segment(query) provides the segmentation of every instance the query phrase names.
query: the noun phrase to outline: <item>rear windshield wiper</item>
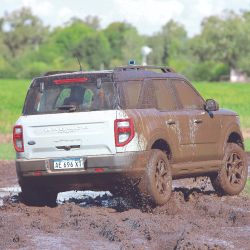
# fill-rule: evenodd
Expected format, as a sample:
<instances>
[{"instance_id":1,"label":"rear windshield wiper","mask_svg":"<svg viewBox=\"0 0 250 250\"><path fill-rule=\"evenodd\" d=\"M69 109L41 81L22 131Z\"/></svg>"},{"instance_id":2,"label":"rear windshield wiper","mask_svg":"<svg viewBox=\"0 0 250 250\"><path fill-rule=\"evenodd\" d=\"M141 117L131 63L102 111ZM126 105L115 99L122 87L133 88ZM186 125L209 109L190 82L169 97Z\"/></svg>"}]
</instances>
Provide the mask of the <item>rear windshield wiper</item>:
<instances>
[{"instance_id":1,"label":"rear windshield wiper","mask_svg":"<svg viewBox=\"0 0 250 250\"><path fill-rule=\"evenodd\" d=\"M59 110L63 110L67 111L72 112L76 111L77 107L74 105L63 105L56 108Z\"/></svg>"}]
</instances>

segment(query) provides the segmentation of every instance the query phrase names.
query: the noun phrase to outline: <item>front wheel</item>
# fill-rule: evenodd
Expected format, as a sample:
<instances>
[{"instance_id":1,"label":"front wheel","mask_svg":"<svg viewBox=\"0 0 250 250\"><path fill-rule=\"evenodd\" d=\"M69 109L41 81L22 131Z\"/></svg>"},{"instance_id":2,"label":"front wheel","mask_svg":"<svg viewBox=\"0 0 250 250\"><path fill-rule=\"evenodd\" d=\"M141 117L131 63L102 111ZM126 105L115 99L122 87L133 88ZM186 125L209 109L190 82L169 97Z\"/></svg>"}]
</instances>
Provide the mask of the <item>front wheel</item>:
<instances>
[{"instance_id":1,"label":"front wheel","mask_svg":"<svg viewBox=\"0 0 250 250\"><path fill-rule=\"evenodd\" d=\"M146 167L146 171L145 176L139 186L140 191L143 196L148 198L153 204L158 205L162 205L166 203L170 198L172 191L172 181L171 168L166 154L160 150L151 150L151 154L148 163Z\"/></svg>"},{"instance_id":2,"label":"front wheel","mask_svg":"<svg viewBox=\"0 0 250 250\"><path fill-rule=\"evenodd\" d=\"M238 145L234 143L228 143L226 147L225 153L223 161L224 162L222 167L219 171L217 175L211 177L211 181L214 188L217 192L223 195L236 195L240 193L244 189L247 179L248 173L248 169L246 156L244 150Z\"/></svg>"}]
</instances>

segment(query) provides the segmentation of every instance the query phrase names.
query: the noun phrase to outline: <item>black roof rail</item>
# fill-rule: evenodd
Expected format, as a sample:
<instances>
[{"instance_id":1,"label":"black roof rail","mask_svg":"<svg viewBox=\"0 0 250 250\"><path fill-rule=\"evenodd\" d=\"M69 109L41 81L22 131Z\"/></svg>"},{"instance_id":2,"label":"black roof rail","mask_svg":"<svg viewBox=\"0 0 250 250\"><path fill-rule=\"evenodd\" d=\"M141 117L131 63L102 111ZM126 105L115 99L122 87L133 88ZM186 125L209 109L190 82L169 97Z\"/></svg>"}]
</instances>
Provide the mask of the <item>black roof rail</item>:
<instances>
[{"instance_id":1,"label":"black roof rail","mask_svg":"<svg viewBox=\"0 0 250 250\"><path fill-rule=\"evenodd\" d=\"M50 71L48 72L47 72L41 75L42 76L48 76L56 74L69 73L73 73L78 71Z\"/></svg>"},{"instance_id":2,"label":"black roof rail","mask_svg":"<svg viewBox=\"0 0 250 250\"><path fill-rule=\"evenodd\" d=\"M126 66L120 66L113 69L118 71L135 70L141 70L154 69L158 69L162 71L163 73L167 73L170 72L174 73L177 72L173 69L169 67L163 66L157 66L145 65L147 66L139 65L130 65Z\"/></svg>"}]
</instances>

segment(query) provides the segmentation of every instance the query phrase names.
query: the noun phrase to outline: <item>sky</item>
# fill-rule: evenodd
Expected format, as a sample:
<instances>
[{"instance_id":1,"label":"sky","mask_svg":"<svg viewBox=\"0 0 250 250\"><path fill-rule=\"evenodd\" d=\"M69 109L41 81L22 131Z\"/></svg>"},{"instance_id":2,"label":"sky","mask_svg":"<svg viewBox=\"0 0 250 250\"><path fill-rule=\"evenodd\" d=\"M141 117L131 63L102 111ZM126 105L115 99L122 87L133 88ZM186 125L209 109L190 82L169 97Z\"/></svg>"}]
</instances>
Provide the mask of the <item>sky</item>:
<instances>
[{"instance_id":1,"label":"sky","mask_svg":"<svg viewBox=\"0 0 250 250\"><path fill-rule=\"evenodd\" d=\"M83 19L88 15L100 17L101 23L101 27L104 28L108 26L111 22L118 21L125 21L135 26L141 34L151 35L159 31L163 25L167 23L171 19L173 19L184 25L190 37L200 32L200 25L203 18L214 14L221 15L224 10L233 10L237 12L244 10L250 10L250 0L0 0L0 16L3 16L5 12L10 12L25 6L26 7L30 7L35 15L39 16L46 25L53 27L64 24L66 22L72 17L78 17Z\"/></svg>"}]
</instances>

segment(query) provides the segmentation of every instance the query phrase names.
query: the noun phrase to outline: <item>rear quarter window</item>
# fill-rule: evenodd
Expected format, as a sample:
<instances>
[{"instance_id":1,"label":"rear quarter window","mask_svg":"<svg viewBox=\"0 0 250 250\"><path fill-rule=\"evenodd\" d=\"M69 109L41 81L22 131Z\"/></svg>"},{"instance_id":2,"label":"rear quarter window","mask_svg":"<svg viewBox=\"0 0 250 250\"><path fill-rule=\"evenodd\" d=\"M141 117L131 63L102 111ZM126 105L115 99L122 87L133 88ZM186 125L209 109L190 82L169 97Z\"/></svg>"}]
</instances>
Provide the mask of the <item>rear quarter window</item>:
<instances>
[{"instance_id":1,"label":"rear quarter window","mask_svg":"<svg viewBox=\"0 0 250 250\"><path fill-rule=\"evenodd\" d=\"M134 109L138 108L138 104L142 86L142 82L140 81L127 81L125 82L119 83L119 87L120 100L120 104L122 108L133 109Z\"/></svg>"},{"instance_id":2,"label":"rear quarter window","mask_svg":"<svg viewBox=\"0 0 250 250\"><path fill-rule=\"evenodd\" d=\"M145 79L144 81L138 80L124 81L126 82L119 83L119 88L120 104L123 109L146 109L155 108L156 106L155 89L153 83L151 79Z\"/></svg>"}]
</instances>

